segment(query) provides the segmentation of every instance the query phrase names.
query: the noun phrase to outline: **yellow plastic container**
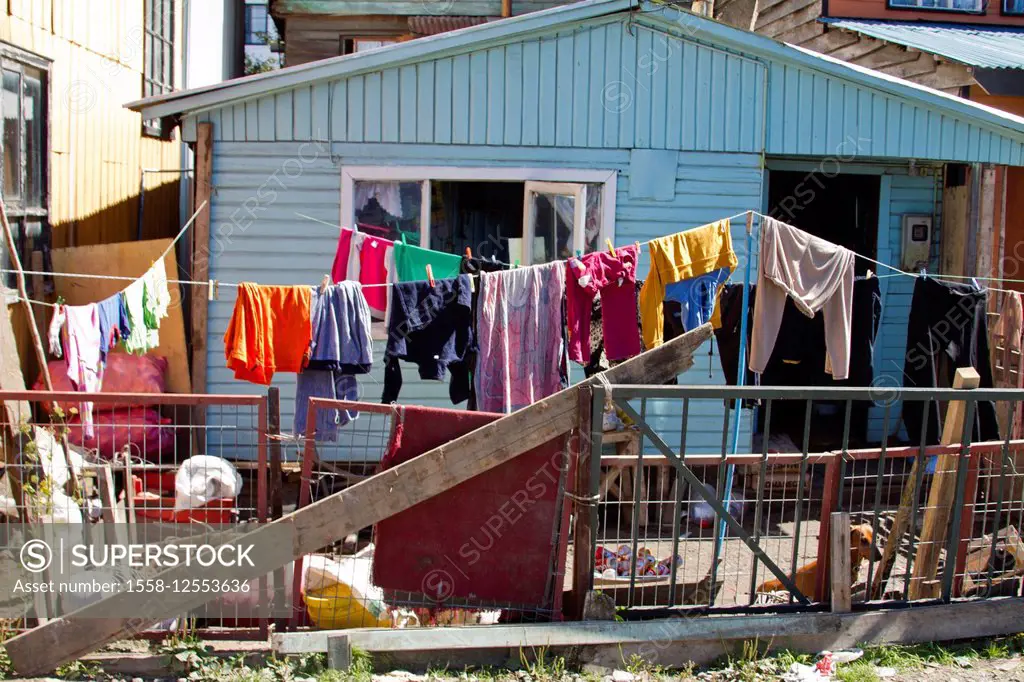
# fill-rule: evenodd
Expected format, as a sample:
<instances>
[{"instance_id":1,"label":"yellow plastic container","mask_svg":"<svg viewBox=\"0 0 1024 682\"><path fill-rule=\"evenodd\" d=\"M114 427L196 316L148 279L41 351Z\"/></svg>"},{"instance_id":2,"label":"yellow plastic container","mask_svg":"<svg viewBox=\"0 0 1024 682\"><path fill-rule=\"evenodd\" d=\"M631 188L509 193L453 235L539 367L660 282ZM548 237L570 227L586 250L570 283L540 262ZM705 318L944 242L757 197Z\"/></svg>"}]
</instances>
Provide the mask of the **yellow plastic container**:
<instances>
[{"instance_id":1,"label":"yellow plastic container","mask_svg":"<svg viewBox=\"0 0 1024 682\"><path fill-rule=\"evenodd\" d=\"M309 616L314 625L320 629L343 629L363 627L390 627L390 614L382 602L353 594L351 586L343 583L337 583L326 588L308 592L304 597Z\"/></svg>"}]
</instances>

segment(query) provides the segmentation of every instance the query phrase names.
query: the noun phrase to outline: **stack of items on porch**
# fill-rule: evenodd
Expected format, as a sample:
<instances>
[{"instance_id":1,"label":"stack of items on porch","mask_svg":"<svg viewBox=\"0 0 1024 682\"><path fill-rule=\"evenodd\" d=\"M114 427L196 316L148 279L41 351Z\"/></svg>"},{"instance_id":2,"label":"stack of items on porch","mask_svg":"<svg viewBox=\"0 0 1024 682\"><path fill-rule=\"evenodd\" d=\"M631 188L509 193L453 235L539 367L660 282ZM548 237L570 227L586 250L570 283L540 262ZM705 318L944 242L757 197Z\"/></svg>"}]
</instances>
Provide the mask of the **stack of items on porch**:
<instances>
[{"instance_id":1,"label":"stack of items on porch","mask_svg":"<svg viewBox=\"0 0 1024 682\"><path fill-rule=\"evenodd\" d=\"M152 394L163 393L166 388L167 360L147 353L160 345L160 322L167 317L171 298L164 261L161 257L144 274L121 291L99 302L72 306L59 301L55 306L48 333L49 350L56 359L48 364L55 390ZM154 461L174 449L174 432L155 407L142 404L125 404L84 402L80 404L66 403L46 408L60 407L66 415L70 442L95 452L109 460L126 445ZM38 390L43 387L41 378L34 387ZM114 352L119 345L127 352Z\"/></svg>"}]
</instances>

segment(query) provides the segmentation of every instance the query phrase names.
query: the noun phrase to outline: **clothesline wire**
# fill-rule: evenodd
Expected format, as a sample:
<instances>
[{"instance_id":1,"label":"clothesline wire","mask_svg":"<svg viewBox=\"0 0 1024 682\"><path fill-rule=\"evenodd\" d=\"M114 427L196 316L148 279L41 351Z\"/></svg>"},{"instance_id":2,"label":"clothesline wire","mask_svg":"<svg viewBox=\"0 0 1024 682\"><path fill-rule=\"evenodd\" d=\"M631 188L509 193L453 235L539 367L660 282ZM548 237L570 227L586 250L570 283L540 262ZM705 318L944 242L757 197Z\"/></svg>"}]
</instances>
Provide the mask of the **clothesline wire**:
<instances>
[{"instance_id":1,"label":"clothesline wire","mask_svg":"<svg viewBox=\"0 0 1024 682\"><path fill-rule=\"evenodd\" d=\"M298 212L294 212L296 216L309 220L340 231L348 229L354 232L359 232L352 228L348 228ZM511 268L514 264L505 263L493 258L489 259L481 257L476 258L482 261L505 266Z\"/></svg>"},{"instance_id":2,"label":"clothesline wire","mask_svg":"<svg viewBox=\"0 0 1024 682\"><path fill-rule=\"evenodd\" d=\"M140 277L62 272L52 272L29 270L21 270L26 275L63 277L132 282ZM214 280L203 281L179 279L167 279L168 284L195 286L209 286L213 284L230 288L238 288L241 284ZM1024 279L959 276L960 275L926 275L938 281L951 278L968 280L993 281L1024 284ZM905 271L888 264L854 252L856 256L893 271L890 275L879 275L880 278L896 276L906 276L918 278L920 274ZM187 230L206 206L208 202L204 201L161 256L162 259ZM756 211L746 211L720 220L733 220L751 213L763 218L771 217ZM299 213L295 214L299 216L340 230L342 227ZM391 287L396 283L389 282L376 284L360 284L361 288ZM991 291L1012 294L1012 290L991 287L986 287ZM54 304L33 299L24 299L31 303L50 306ZM11 269L0 269L0 273L8 274L19 272ZM479 277L479 274L470 274L469 277ZM23 300L19 297L15 300Z\"/></svg>"},{"instance_id":3,"label":"clothesline wire","mask_svg":"<svg viewBox=\"0 0 1024 682\"><path fill-rule=\"evenodd\" d=\"M944 280L953 279L999 282L1003 283L1013 283L1024 284L1024 279L1015 279L999 277L970 276L941 274L937 275L925 273L925 276L940 282L944 282L948 284L955 284ZM919 273L909 272L859 253L853 252L855 256L893 271L890 275L876 275L881 278L897 276L908 276L916 279L923 276ZM760 212L750 210L720 220L732 220L752 214L764 218L773 218ZM1014 293L1016 291L988 286L987 290L1003 293Z\"/></svg>"}]
</instances>

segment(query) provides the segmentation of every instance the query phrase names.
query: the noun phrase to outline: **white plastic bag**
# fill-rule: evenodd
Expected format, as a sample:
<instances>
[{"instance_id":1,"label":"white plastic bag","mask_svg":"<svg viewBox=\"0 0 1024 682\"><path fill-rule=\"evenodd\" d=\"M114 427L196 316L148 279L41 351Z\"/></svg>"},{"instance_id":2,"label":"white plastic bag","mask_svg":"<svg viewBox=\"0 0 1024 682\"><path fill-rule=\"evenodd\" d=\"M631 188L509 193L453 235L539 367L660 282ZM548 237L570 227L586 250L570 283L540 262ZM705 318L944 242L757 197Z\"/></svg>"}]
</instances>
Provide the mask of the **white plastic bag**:
<instances>
[{"instance_id":1,"label":"white plastic bag","mask_svg":"<svg viewBox=\"0 0 1024 682\"><path fill-rule=\"evenodd\" d=\"M200 455L184 460L175 477L175 512L202 507L213 500L224 498L235 498L240 494L243 482L235 467L229 462L219 457L204 455Z\"/></svg>"}]
</instances>

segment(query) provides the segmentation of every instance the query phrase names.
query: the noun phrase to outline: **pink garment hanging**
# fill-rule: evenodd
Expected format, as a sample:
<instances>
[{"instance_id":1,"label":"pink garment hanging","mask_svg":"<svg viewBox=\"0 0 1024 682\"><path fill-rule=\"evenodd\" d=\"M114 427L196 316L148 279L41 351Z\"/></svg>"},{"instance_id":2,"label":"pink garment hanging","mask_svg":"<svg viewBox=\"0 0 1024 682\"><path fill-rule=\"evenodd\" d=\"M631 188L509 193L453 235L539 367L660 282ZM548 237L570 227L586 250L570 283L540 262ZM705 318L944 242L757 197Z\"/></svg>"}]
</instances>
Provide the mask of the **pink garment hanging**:
<instances>
[{"instance_id":1,"label":"pink garment hanging","mask_svg":"<svg viewBox=\"0 0 1024 682\"><path fill-rule=\"evenodd\" d=\"M348 228L341 227L337 249L331 271L332 281L335 283L348 279L349 259L352 239L354 231Z\"/></svg>"},{"instance_id":2,"label":"pink garment hanging","mask_svg":"<svg viewBox=\"0 0 1024 682\"><path fill-rule=\"evenodd\" d=\"M394 270L393 259L393 241L387 240L356 232L352 234L348 270L348 279L358 281L364 285L382 285L391 281L391 274ZM364 296L371 311L380 314L387 314L390 288L386 286L370 286L363 289Z\"/></svg>"},{"instance_id":3,"label":"pink garment hanging","mask_svg":"<svg viewBox=\"0 0 1024 682\"><path fill-rule=\"evenodd\" d=\"M64 306L67 319L65 342L65 354L68 367L68 376L75 385L78 391L89 392L99 392L101 383L100 375L101 357L100 343L101 337L99 323L98 307L95 303L81 306ZM84 402L81 407L81 420L86 438L93 438L93 402Z\"/></svg>"},{"instance_id":4,"label":"pink garment hanging","mask_svg":"<svg viewBox=\"0 0 1024 682\"><path fill-rule=\"evenodd\" d=\"M559 261L548 264L492 273L483 273L480 278L477 334L479 346L478 363L474 379L477 397L477 406L480 411L508 413L529 405L561 390L563 369L561 305L566 279L564 262Z\"/></svg>"},{"instance_id":5,"label":"pink garment hanging","mask_svg":"<svg viewBox=\"0 0 1024 682\"><path fill-rule=\"evenodd\" d=\"M596 252L569 259L567 268L566 293L570 360L583 364L590 363L590 332L593 300L597 294L601 294L602 324L606 353L608 361L621 361L641 353L640 333L636 324L638 303L635 284L639 246L632 245L615 249L615 256L607 252Z\"/></svg>"}]
</instances>

